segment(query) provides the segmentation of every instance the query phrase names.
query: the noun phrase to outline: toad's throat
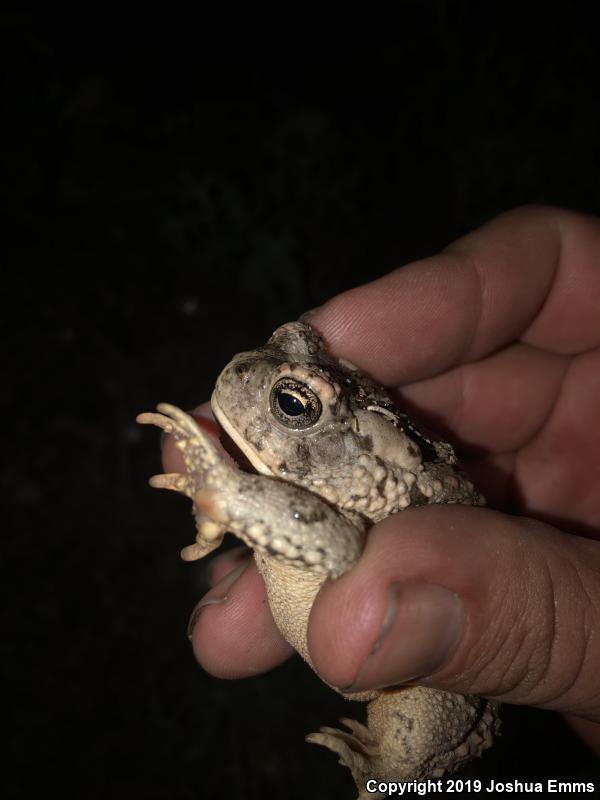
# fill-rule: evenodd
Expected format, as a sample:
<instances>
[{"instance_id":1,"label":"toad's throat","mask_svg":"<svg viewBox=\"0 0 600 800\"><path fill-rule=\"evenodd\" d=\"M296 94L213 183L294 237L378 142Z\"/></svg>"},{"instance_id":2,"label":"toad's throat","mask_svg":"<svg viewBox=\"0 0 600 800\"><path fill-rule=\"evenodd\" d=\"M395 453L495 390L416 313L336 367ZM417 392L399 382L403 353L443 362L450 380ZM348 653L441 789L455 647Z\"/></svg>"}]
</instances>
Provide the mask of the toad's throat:
<instances>
[{"instance_id":1,"label":"toad's throat","mask_svg":"<svg viewBox=\"0 0 600 800\"><path fill-rule=\"evenodd\" d=\"M211 407L214 415L222 430L221 442L226 450L236 461L241 468L250 471L256 470L260 474L271 476L273 475L272 471L263 463L254 449L248 442L244 441L229 420L220 406L216 397L216 392L213 392L211 399Z\"/></svg>"}]
</instances>

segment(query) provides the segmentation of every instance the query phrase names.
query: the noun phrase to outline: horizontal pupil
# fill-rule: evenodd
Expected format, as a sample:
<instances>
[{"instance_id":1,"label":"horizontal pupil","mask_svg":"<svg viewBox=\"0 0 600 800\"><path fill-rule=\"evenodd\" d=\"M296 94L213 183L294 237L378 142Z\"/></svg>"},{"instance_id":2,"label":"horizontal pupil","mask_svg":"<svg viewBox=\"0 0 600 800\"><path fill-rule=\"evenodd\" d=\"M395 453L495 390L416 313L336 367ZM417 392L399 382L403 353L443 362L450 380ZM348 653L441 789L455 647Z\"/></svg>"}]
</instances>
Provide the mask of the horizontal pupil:
<instances>
[{"instance_id":1,"label":"horizontal pupil","mask_svg":"<svg viewBox=\"0 0 600 800\"><path fill-rule=\"evenodd\" d=\"M287 393L280 392L277 399L278 404L282 412L289 416L299 416L305 412L304 404L295 396Z\"/></svg>"}]
</instances>

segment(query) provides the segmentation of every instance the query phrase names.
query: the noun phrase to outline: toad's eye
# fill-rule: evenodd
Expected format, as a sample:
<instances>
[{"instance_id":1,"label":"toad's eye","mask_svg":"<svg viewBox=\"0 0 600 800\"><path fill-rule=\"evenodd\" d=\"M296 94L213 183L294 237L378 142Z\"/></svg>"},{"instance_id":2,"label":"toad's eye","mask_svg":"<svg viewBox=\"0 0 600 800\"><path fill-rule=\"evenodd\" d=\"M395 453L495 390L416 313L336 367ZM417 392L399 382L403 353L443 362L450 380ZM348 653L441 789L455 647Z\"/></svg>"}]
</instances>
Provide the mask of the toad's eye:
<instances>
[{"instance_id":1,"label":"toad's eye","mask_svg":"<svg viewBox=\"0 0 600 800\"><path fill-rule=\"evenodd\" d=\"M318 397L306 384L290 378L282 378L272 388L270 396L270 407L273 414L280 423L291 429L298 430L305 429L315 424L321 416L322 406Z\"/></svg>"}]
</instances>

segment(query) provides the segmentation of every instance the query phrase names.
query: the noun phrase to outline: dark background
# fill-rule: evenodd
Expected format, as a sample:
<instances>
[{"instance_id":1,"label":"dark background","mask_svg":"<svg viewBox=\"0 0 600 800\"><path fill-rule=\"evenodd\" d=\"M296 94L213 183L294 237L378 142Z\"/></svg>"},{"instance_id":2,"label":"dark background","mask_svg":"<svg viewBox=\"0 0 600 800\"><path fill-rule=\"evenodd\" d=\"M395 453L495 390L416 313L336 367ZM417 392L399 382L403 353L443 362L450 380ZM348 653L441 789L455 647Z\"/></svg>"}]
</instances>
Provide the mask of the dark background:
<instances>
[{"instance_id":1,"label":"dark background","mask_svg":"<svg viewBox=\"0 0 600 800\"><path fill-rule=\"evenodd\" d=\"M576 3L530 23L493 3L399 3L386 40L363 29L354 40L337 28L302 32L293 20L267 20L276 30L263 40L233 12L226 28L167 9L63 12L30 3L3 13L5 179L2 184L5 253L2 275L4 450L2 488L8 502L3 564L2 663L14 668L5 683L9 701L3 717L9 740L5 797L27 796L30 780L42 780L45 795L124 798L353 798L352 782L332 756L302 743L304 734L336 719L348 707L296 660L269 675L232 683L211 678L194 663L185 635L187 615L204 590L203 566L180 563L177 552L190 541L192 525L186 500L147 489L147 476L159 469L157 433L136 427L134 416L164 399L189 408L208 396L217 373L234 352L262 343L274 328L339 291L370 279L405 261L427 255L504 209L526 202L554 203L600 213L600 78L597 29ZM592 779L599 764L555 714L507 707L502 738L471 772L487 779Z\"/></svg>"}]
</instances>

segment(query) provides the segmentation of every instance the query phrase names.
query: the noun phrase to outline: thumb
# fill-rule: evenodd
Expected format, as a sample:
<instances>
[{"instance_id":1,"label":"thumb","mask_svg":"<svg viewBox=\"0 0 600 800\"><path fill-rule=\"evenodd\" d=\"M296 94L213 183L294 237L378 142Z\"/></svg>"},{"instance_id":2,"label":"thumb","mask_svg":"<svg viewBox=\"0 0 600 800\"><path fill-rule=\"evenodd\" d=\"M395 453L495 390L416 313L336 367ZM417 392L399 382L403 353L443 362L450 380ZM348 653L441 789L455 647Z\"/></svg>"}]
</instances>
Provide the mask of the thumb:
<instances>
[{"instance_id":1,"label":"thumb","mask_svg":"<svg viewBox=\"0 0 600 800\"><path fill-rule=\"evenodd\" d=\"M510 516L489 510L457 506L436 506L408 510L382 521L371 530L361 561L347 574L324 585L312 609L308 635L309 649L316 669L327 682L348 692L409 682L461 693L473 693L513 703L536 705L600 720L600 543L567 534L535 520Z\"/></svg>"}]
</instances>

